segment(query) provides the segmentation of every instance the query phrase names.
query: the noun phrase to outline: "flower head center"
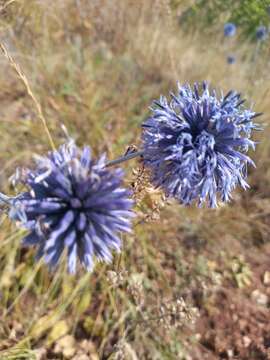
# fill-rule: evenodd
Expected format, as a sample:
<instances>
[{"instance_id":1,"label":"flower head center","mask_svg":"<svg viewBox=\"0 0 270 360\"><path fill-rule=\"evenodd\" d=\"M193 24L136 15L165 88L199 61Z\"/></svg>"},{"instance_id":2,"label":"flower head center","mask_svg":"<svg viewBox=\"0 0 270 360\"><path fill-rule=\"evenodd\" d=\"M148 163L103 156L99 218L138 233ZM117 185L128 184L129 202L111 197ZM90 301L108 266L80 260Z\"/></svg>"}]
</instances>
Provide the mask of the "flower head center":
<instances>
[{"instance_id":1,"label":"flower head center","mask_svg":"<svg viewBox=\"0 0 270 360\"><path fill-rule=\"evenodd\" d=\"M83 205L81 201L77 198L71 198L70 203L71 207L75 209L83 208L82 207Z\"/></svg>"}]
</instances>

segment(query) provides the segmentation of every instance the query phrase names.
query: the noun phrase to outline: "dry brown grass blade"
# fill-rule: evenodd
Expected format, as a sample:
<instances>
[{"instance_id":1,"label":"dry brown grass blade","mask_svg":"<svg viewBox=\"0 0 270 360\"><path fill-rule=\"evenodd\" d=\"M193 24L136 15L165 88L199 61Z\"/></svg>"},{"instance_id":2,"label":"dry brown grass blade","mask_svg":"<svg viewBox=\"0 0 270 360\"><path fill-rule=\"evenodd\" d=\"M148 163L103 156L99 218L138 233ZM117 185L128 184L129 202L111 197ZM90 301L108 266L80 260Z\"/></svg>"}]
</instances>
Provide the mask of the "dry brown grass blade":
<instances>
[{"instance_id":1,"label":"dry brown grass blade","mask_svg":"<svg viewBox=\"0 0 270 360\"><path fill-rule=\"evenodd\" d=\"M28 94L32 99L36 107L38 116L40 119L43 125L51 146L53 150L55 150L55 146L51 135L45 118L43 114L42 109L40 104L36 98L25 75L22 71L20 67L14 60L3 43L0 43L0 47L4 55L7 59L10 65L15 71L20 80L22 81L26 88Z\"/></svg>"},{"instance_id":2,"label":"dry brown grass blade","mask_svg":"<svg viewBox=\"0 0 270 360\"><path fill-rule=\"evenodd\" d=\"M6 10L7 7L12 4L16 2L18 0L8 0L10 1L6 1L8 2L2 5L0 5L0 12Z\"/></svg>"}]
</instances>

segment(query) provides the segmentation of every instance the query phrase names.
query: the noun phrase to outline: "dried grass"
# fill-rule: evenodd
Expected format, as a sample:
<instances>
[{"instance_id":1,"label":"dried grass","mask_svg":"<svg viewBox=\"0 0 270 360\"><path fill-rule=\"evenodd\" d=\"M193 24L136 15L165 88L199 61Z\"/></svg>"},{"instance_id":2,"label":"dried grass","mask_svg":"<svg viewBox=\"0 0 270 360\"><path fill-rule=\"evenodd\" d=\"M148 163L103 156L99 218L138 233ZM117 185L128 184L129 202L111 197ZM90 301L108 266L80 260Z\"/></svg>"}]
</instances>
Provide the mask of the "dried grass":
<instances>
[{"instance_id":1,"label":"dried grass","mask_svg":"<svg viewBox=\"0 0 270 360\"><path fill-rule=\"evenodd\" d=\"M267 124L269 110L269 61L262 56L254 63L250 60L253 49L244 45L239 50L237 43L223 45L219 36L205 40L197 33L187 34L182 30L170 9L167 1L123 1L111 0L95 1L82 0L50 1L24 0L6 7L5 16L1 21L4 42L10 50L2 46L2 50L22 82L21 84L3 61L3 70L0 75L1 94L0 125L0 160L1 164L0 181L2 189L9 190L8 179L17 166L29 163L33 153L41 153L49 147L64 141L60 124L65 125L79 144L90 143L96 152L108 151L110 158L123 154L128 145L139 143L140 125L152 100L175 88L177 79L183 83L206 79L225 91L231 88L244 92L249 102L254 101L256 110L265 112L263 120ZM168 329L153 322L140 322L142 315L150 318L164 299L184 297L187 302L197 301L201 307L218 285L212 283L212 272L210 264L215 264L215 274L235 285L233 273L229 279L222 277L223 270L231 266L231 258L241 253L246 257L264 250L269 237L269 130L266 126L265 132L257 135L261 142L256 153L251 155L256 161L258 169L250 169L250 191L236 191L232 204L221 207L217 210L183 208L173 202L158 210L159 219L138 225L133 236L123 239L124 252L111 266L98 265L91 276L80 274L77 279L67 276L61 266L55 274L50 274L43 265L34 265L33 252L20 249L19 241L22 236L5 219L1 225L0 276L1 289L0 308L1 319L0 334L0 350L13 347L28 339L33 349L42 346L50 352L47 341L61 320L65 319L69 334L77 339L92 338L100 358L112 356L116 350L115 345L122 340L129 352L141 359L178 359L195 346L192 341L195 332L191 324L180 332L173 328ZM141 202L141 208L148 216L162 198L154 192L146 196L143 192L137 195ZM138 298L144 298L139 310L136 300L129 290L135 280L141 283ZM114 271L117 275L129 272L117 286L112 286L108 278L108 271ZM238 62L233 66L228 66L225 59L227 51L237 51ZM10 337L15 321L19 322L24 330L16 332L15 339ZM132 161L126 165L132 183L132 168L137 166ZM32 111L32 104L26 94L30 95L38 112ZM17 63L25 70L23 74Z\"/></svg>"}]
</instances>

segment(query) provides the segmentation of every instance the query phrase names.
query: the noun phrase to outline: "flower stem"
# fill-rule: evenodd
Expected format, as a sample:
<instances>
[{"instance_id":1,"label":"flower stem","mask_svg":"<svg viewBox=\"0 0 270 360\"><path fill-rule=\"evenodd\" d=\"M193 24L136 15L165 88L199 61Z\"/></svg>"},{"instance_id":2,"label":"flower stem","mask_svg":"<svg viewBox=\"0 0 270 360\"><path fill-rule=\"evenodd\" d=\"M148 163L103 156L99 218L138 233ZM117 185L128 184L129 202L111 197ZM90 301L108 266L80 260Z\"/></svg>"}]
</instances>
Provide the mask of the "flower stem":
<instances>
[{"instance_id":1,"label":"flower stem","mask_svg":"<svg viewBox=\"0 0 270 360\"><path fill-rule=\"evenodd\" d=\"M106 167L108 167L116 165L121 163L132 159L136 157L142 156L144 152L142 151L144 150L139 150L141 151L137 151L129 153L123 156L111 161L107 162Z\"/></svg>"},{"instance_id":2,"label":"flower stem","mask_svg":"<svg viewBox=\"0 0 270 360\"><path fill-rule=\"evenodd\" d=\"M4 204L9 205L10 205L10 200L12 199L8 196L0 192L0 205Z\"/></svg>"}]
</instances>

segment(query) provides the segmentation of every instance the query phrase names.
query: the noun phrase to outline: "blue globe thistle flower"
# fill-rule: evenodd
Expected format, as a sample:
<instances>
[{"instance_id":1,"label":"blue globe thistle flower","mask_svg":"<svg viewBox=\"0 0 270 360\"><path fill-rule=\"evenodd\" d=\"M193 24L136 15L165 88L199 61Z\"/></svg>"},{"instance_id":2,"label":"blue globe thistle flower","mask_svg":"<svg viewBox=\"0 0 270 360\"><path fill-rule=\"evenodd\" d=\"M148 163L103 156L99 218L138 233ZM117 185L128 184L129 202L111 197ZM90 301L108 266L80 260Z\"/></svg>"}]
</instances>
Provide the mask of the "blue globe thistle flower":
<instances>
[{"instance_id":1,"label":"blue globe thistle flower","mask_svg":"<svg viewBox=\"0 0 270 360\"><path fill-rule=\"evenodd\" d=\"M245 154L250 147L254 149L255 143L249 139L253 129L259 129L258 125L253 123L253 118L259 115L252 111L243 107L243 101L238 93L231 91L225 96L219 95L214 91L209 90L208 86L204 81L202 85L195 83L193 88L188 85L179 86L177 95L171 94L172 99L170 103L163 95L159 101L155 101L151 116L143 124L143 132L142 137L145 166L150 169L154 185L163 189L166 195L178 199L180 203L188 205L197 200L200 206L204 201L212 207L216 207L218 197L223 201L228 201L231 197L232 190L238 185L246 189L248 185L245 180L247 175L247 164L254 164L250 158Z\"/></svg>"},{"instance_id":2,"label":"blue globe thistle flower","mask_svg":"<svg viewBox=\"0 0 270 360\"><path fill-rule=\"evenodd\" d=\"M224 36L227 37L231 37L235 36L236 32L237 29L235 24L233 23L226 23L224 26Z\"/></svg>"},{"instance_id":3,"label":"blue globe thistle flower","mask_svg":"<svg viewBox=\"0 0 270 360\"><path fill-rule=\"evenodd\" d=\"M71 274L76 272L77 256L81 263L88 271L92 270L94 257L101 261L110 262L112 258L111 250L120 251L121 243L118 232L130 232L131 227L130 219L133 215L131 209L133 201L129 197L129 191L121 187L123 172L120 168L112 169L105 168L105 155L96 161L92 159L90 147L84 147L81 151L72 141L62 146L56 151L49 153L47 157L41 157L37 159L37 164L35 170L26 170L23 182L30 189L16 197L15 205L19 208L23 207L26 221L21 224L31 232L23 239L23 244L27 246L33 245L38 247L37 258L44 256L46 262L52 267L56 266L64 250L67 249L68 263L68 269ZM12 219L21 220L21 216L14 215L14 205L13 208Z\"/></svg>"},{"instance_id":4,"label":"blue globe thistle flower","mask_svg":"<svg viewBox=\"0 0 270 360\"><path fill-rule=\"evenodd\" d=\"M258 27L257 26L256 32L256 36L257 40L264 41L268 36L268 31L266 27L267 26L262 25Z\"/></svg>"},{"instance_id":5,"label":"blue globe thistle flower","mask_svg":"<svg viewBox=\"0 0 270 360\"><path fill-rule=\"evenodd\" d=\"M234 64L236 61L236 57L234 55L231 55L227 56L227 63L230 65Z\"/></svg>"}]
</instances>

